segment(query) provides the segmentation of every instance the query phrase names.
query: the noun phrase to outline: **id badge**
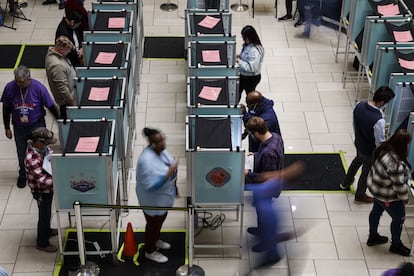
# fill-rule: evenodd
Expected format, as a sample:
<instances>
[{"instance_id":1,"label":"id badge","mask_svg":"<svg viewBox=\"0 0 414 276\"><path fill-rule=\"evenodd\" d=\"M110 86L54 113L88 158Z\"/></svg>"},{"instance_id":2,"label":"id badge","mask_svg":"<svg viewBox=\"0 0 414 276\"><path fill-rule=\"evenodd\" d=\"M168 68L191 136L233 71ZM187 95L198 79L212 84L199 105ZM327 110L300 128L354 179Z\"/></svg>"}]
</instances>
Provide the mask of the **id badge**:
<instances>
[{"instance_id":1,"label":"id badge","mask_svg":"<svg viewBox=\"0 0 414 276\"><path fill-rule=\"evenodd\" d=\"M23 123L28 123L29 121L29 119L27 115L21 115L20 118L20 122Z\"/></svg>"}]
</instances>

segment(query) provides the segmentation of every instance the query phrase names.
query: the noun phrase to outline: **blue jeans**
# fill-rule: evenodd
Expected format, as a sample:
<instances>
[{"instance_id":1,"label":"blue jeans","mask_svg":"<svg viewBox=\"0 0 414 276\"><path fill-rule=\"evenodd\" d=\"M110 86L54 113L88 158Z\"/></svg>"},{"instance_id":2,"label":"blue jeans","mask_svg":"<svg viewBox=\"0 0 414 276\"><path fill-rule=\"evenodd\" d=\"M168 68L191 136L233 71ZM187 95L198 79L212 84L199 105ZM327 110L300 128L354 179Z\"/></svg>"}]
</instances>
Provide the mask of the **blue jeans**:
<instances>
[{"instance_id":1,"label":"blue jeans","mask_svg":"<svg viewBox=\"0 0 414 276\"><path fill-rule=\"evenodd\" d=\"M304 6L305 18L305 22L304 34L308 36L310 35L311 27L312 24L319 26L321 24L321 20L320 18L321 16L320 1L316 0L305 0Z\"/></svg>"},{"instance_id":2,"label":"blue jeans","mask_svg":"<svg viewBox=\"0 0 414 276\"><path fill-rule=\"evenodd\" d=\"M39 211L39 215L37 227L37 246L44 247L49 245L49 238L51 233L51 229L50 225L52 204L53 197L53 193L33 193L33 197L37 202Z\"/></svg>"},{"instance_id":3,"label":"blue jeans","mask_svg":"<svg viewBox=\"0 0 414 276\"><path fill-rule=\"evenodd\" d=\"M405 220L405 209L404 204L400 201L394 201L389 203L389 207L386 207L384 202L374 198L373 207L370 213L369 218L369 230L370 236L378 234L378 227L381 216L385 210L391 217L392 221L390 227L392 238L392 244L398 245L402 243L400 237L401 237L402 227Z\"/></svg>"},{"instance_id":4,"label":"blue jeans","mask_svg":"<svg viewBox=\"0 0 414 276\"><path fill-rule=\"evenodd\" d=\"M25 154L27 147L27 142L32 131L37 128L40 127L46 127L46 124L44 118L42 118L37 122L32 125L28 126L25 126L13 125L14 135L17 152L18 159L19 165L19 177L26 178L26 175L24 162Z\"/></svg>"},{"instance_id":5,"label":"blue jeans","mask_svg":"<svg viewBox=\"0 0 414 276\"><path fill-rule=\"evenodd\" d=\"M276 251L276 247L278 227L278 219L277 212L273 209L272 202L273 197L277 198L280 194L283 186L283 182L281 180L273 178L262 183L258 183L248 184L245 185L245 190L249 191L253 191L253 199L256 210L258 227L259 233L259 237L262 242L269 244L269 251Z\"/></svg>"}]
</instances>

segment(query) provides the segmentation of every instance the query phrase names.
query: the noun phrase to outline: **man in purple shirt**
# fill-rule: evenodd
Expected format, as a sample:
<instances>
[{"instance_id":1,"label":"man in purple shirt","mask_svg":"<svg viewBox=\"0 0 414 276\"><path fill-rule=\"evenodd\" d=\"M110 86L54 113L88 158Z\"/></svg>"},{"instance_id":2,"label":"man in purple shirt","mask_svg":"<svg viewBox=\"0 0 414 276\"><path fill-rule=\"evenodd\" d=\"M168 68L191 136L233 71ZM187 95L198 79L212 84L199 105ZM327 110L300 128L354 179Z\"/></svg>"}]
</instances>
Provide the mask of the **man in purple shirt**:
<instances>
[{"instance_id":1,"label":"man in purple shirt","mask_svg":"<svg viewBox=\"0 0 414 276\"><path fill-rule=\"evenodd\" d=\"M27 146L28 137L34 129L46 126L44 115L46 114L44 107L48 108L55 118L59 118L59 110L52 97L45 86L37 80L31 79L30 70L21 64L14 72L15 79L6 84L2 96L0 100L3 104L3 121L5 129L5 134L8 139L13 139L13 134L10 125L10 119L12 119L13 128L19 165L19 173L17 185L20 189L26 187L26 176L24 162L25 153Z\"/></svg>"}]
</instances>

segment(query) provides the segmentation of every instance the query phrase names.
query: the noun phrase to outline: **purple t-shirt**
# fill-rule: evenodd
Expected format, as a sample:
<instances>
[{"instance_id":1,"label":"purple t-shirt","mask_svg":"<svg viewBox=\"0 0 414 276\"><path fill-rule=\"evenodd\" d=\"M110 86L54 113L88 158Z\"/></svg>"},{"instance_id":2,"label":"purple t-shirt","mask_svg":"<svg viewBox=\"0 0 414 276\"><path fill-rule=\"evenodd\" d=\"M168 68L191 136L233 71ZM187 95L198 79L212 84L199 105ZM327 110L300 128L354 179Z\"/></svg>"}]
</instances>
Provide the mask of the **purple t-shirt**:
<instances>
[{"instance_id":1,"label":"purple t-shirt","mask_svg":"<svg viewBox=\"0 0 414 276\"><path fill-rule=\"evenodd\" d=\"M43 84L36 80L32 79L29 88L20 90L15 80L12 81L6 84L3 94L0 100L3 103L4 107L12 107L12 121L13 125L26 126L32 125L44 117L44 107L50 108L54 105L54 101L47 89Z\"/></svg>"}]
</instances>

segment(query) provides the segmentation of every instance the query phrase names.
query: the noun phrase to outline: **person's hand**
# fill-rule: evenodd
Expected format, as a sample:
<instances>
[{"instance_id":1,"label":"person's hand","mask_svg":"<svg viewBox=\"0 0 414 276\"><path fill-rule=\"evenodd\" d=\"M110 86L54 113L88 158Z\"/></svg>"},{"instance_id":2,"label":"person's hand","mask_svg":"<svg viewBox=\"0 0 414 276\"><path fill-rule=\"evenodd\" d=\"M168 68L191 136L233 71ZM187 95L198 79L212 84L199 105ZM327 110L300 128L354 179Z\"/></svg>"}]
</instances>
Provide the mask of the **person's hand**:
<instances>
[{"instance_id":1,"label":"person's hand","mask_svg":"<svg viewBox=\"0 0 414 276\"><path fill-rule=\"evenodd\" d=\"M240 54L237 54L236 57L238 59L240 59Z\"/></svg>"},{"instance_id":2,"label":"person's hand","mask_svg":"<svg viewBox=\"0 0 414 276\"><path fill-rule=\"evenodd\" d=\"M242 114L245 114L247 111L246 106L243 104L239 104L239 106L242 112Z\"/></svg>"},{"instance_id":3,"label":"person's hand","mask_svg":"<svg viewBox=\"0 0 414 276\"><path fill-rule=\"evenodd\" d=\"M11 129L6 129L5 131L5 135L8 139L12 139L13 137L13 135Z\"/></svg>"},{"instance_id":4,"label":"person's hand","mask_svg":"<svg viewBox=\"0 0 414 276\"><path fill-rule=\"evenodd\" d=\"M169 168L167 175L169 177L171 177L175 175L177 171L178 165L178 161L176 162L175 163L170 165Z\"/></svg>"},{"instance_id":5,"label":"person's hand","mask_svg":"<svg viewBox=\"0 0 414 276\"><path fill-rule=\"evenodd\" d=\"M83 58L83 48L80 48L77 53L78 58Z\"/></svg>"}]
</instances>

